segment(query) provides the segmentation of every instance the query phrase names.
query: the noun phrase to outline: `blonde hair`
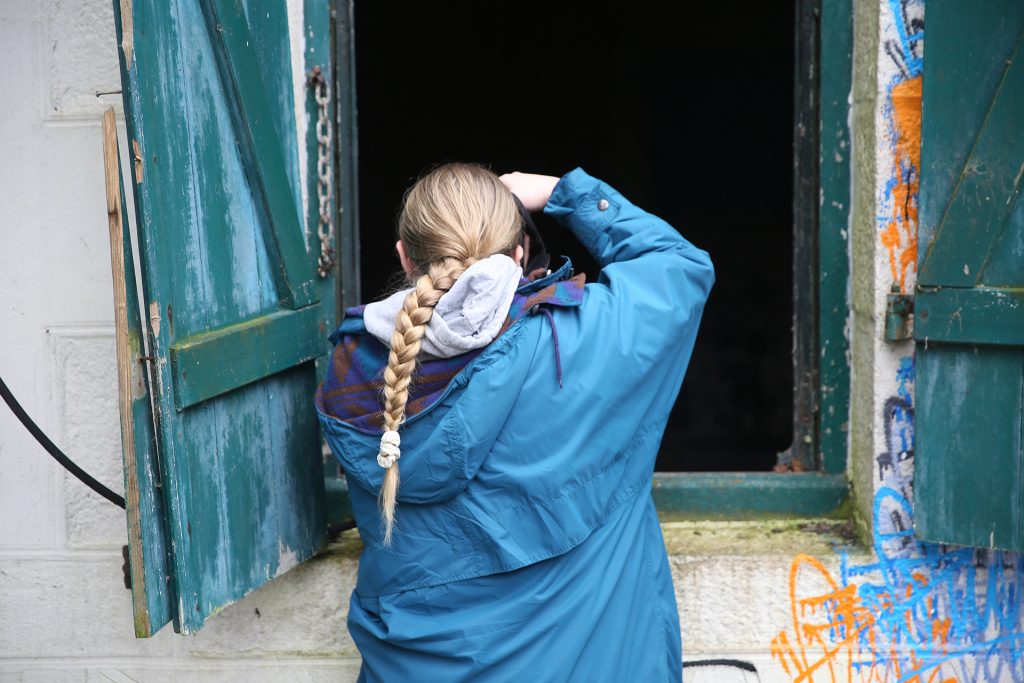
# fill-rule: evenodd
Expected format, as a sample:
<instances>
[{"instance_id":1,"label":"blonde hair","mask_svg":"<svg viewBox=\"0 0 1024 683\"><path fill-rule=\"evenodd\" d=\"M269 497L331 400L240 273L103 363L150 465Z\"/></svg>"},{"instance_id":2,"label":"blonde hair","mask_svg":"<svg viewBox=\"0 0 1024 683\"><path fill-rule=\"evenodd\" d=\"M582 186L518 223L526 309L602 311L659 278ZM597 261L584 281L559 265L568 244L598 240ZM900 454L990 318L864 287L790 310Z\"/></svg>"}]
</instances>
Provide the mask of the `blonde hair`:
<instances>
[{"instance_id":1,"label":"blonde hair","mask_svg":"<svg viewBox=\"0 0 1024 683\"><path fill-rule=\"evenodd\" d=\"M398 235L418 275L397 316L384 378L383 435L380 458L392 455L380 492L379 501L384 529L384 546L390 546L395 524L395 509L399 482L397 438L397 431L404 420L409 391L422 339L437 303L471 264L494 254L512 252L519 241L522 225L513 195L494 173L480 166L462 163L450 163L435 168L417 181L406 193L398 225Z\"/></svg>"}]
</instances>

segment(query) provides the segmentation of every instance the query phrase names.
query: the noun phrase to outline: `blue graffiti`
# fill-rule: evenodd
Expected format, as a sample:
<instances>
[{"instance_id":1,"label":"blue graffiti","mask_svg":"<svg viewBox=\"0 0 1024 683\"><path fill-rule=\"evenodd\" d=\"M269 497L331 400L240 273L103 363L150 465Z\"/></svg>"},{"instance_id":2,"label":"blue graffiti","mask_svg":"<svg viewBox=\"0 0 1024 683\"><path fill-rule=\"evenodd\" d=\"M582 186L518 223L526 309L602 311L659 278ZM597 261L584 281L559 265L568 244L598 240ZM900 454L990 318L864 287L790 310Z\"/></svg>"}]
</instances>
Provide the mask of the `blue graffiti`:
<instances>
[{"instance_id":1,"label":"blue graffiti","mask_svg":"<svg viewBox=\"0 0 1024 683\"><path fill-rule=\"evenodd\" d=\"M897 38L884 41L884 49L900 71L899 80L910 80L923 72L924 4L923 0L889 0L889 5L894 21Z\"/></svg>"},{"instance_id":2,"label":"blue graffiti","mask_svg":"<svg viewBox=\"0 0 1024 683\"><path fill-rule=\"evenodd\" d=\"M915 371L913 355L901 359L897 374L897 392L884 403L883 410L883 428L886 450L877 456L880 480L897 489L908 499L912 497L912 467L914 455L914 410L911 389Z\"/></svg>"},{"instance_id":3,"label":"blue graffiti","mask_svg":"<svg viewBox=\"0 0 1024 683\"><path fill-rule=\"evenodd\" d=\"M877 561L859 565L851 564L847 555L841 557L841 585L855 584L862 607L872 615L873 627L861 633L859 647L863 660L854 666L872 667L877 676L879 663L886 662L886 680L908 681L918 674L941 668L944 676L954 675L958 681L1024 681L1024 615L1021 608L1021 597L1024 592L1024 566L1019 555L1007 552L945 546L916 540L912 528L893 527L892 518L913 520L912 503L896 489L883 487L877 491L874 504L874 548Z\"/></svg>"},{"instance_id":4,"label":"blue graffiti","mask_svg":"<svg viewBox=\"0 0 1024 683\"><path fill-rule=\"evenodd\" d=\"M855 586L862 609L871 616L872 627L859 633L857 670L868 669L882 681L926 681L939 669L942 675L933 680L1024 682L1024 563L1019 554L1002 551L955 547L918 541L913 533L912 479L914 430L913 411L914 358L909 356L902 359L897 374L897 392L884 406L886 450L878 459L882 485L875 494L873 509L874 550L877 561L855 565L844 552L841 556L841 586Z\"/></svg>"}]
</instances>

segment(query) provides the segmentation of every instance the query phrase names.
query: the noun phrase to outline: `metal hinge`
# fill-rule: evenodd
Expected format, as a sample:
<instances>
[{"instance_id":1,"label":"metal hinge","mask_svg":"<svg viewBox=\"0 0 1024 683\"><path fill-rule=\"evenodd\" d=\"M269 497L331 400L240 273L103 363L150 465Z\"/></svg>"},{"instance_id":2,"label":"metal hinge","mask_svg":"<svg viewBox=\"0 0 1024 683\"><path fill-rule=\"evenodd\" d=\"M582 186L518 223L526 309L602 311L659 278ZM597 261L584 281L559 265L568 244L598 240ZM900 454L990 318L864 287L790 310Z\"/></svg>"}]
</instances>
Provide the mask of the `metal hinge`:
<instances>
[{"instance_id":1,"label":"metal hinge","mask_svg":"<svg viewBox=\"0 0 1024 683\"><path fill-rule=\"evenodd\" d=\"M903 293L898 284L893 283L890 292L887 296L883 340L893 342L911 339L913 335L913 321L914 299L913 295Z\"/></svg>"}]
</instances>

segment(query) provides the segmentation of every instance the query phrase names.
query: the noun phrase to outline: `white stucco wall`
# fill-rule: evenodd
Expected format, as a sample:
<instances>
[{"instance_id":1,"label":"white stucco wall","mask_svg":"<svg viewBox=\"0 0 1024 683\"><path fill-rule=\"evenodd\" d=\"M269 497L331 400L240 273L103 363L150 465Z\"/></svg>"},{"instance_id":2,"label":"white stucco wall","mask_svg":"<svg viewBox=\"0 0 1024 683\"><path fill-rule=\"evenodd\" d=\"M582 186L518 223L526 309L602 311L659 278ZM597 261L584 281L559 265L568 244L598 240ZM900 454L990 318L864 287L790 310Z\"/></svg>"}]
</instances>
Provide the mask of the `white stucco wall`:
<instances>
[{"instance_id":1,"label":"white stucco wall","mask_svg":"<svg viewBox=\"0 0 1024 683\"><path fill-rule=\"evenodd\" d=\"M99 120L108 103L119 107L119 96L96 97L94 92L120 89L110 0L14 0L0 4L0 122L0 374L42 427L83 466L117 491L122 488L114 363L112 307ZM220 612L195 636L179 637L166 628L150 641L133 638L130 593L123 587L121 547L126 541L123 514L70 478L41 450L4 407L0 409L0 681L141 680L355 680L359 658L344 628L347 598L353 586L358 542L351 534L324 554ZM890 654L861 649L828 629L836 617L820 606L841 598L881 629L891 616L874 609L862 587L879 581L879 557L855 549L844 551L834 523L798 522L665 524L665 533L678 594L685 660L726 657L752 663L759 673L694 668L686 673L690 681L794 681L810 666L819 666L813 680L845 681L852 657L867 664L854 679L906 665L916 644L910 636L894 644ZM871 506L880 491L909 482L913 462L892 445L893 427L912 434L913 422L888 410L890 398L912 397L911 345L881 343L881 314L892 279L890 248L881 240L891 221L894 148L890 95L902 68L886 47L891 40L900 51L899 19L921 15L920 1L858 1L860 64L854 98L855 197L851 241L855 246L853 352L860 433L854 424L852 460L862 513L871 528ZM951 680L1020 680L1019 650L1004 655L1005 668L943 670ZM962 585L969 573L916 563L938 585ZM877 455L894 451L896 467L881 468ZM804 641L807 626L824 628L818 641ZM1018 624L998 635L1020 636ZM910 245L898 241L893 248L900 253ZM983 567L972 577L986 580Z\"/></svg>"},{"instance_id":2,"label":"white stucco wall","mask_svg":"<svg viewBox=\"0 0 1024 683\"><path fill-rule=\"evenodd\" d=\"M110 0L0 2L0 84L3 94L0 132L0 286L0 375L42 428L83 467L114 490L123 491L115 373L112 296L99 119L108 105L121 110L119 95L97 97L95 92L121 89ZM126 541L124 514L71 478L40 448L4 406L0 420L0 681L132 680L210 680L354 680L359 659L343 627L345 603L354 580L353 552L340 545L240 604L227 608L196 637L177 637L169 627L149 641L133 638L130 592L123 585L121 547ZM301 26L301 2L290 2L290 13ZM301 72L301 35L295 36Z\"/></svg>"}]
</instances>

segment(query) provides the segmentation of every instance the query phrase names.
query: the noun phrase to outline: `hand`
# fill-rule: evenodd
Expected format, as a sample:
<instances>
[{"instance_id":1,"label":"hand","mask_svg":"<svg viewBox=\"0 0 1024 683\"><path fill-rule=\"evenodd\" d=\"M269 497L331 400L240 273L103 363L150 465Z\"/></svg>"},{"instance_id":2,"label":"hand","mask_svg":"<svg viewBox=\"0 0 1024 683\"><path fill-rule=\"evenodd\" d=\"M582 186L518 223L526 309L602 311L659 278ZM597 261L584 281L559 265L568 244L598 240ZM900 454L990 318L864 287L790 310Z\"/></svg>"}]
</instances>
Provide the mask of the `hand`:
<instances>
[{"instance_id":1,"label":"hand","mask_svg":"<svg viewBox=\"0 0 1024 683\"><path fill-rule=\"evenodd\" d=\"M545 206L560 178L552 176L517 172L503 174L499 179L513 194L517 196L527 210L531 212L539 211Z\"/></svg>"}]
</instances>

